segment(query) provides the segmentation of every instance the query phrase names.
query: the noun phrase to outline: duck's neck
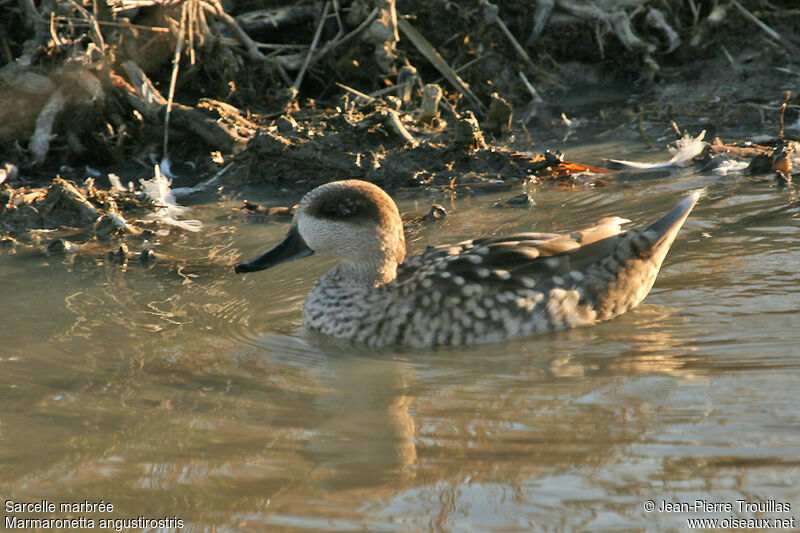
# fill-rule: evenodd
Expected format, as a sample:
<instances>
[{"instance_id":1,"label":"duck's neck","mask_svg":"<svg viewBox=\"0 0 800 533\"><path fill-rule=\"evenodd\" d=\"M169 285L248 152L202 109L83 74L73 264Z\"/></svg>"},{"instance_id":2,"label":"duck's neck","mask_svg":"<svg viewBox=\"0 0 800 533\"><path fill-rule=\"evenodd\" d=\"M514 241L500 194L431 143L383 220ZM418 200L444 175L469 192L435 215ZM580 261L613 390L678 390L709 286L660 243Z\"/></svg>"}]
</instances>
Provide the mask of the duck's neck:
<instances>
[{"instance_id":1,"label":"duck's neck","mask_svg":"<svg viewBox=\"0 0 800 533\"><path fill-rule=\"evenodd\" d=\"M387 284L395 279L397 275L397 262L389 261L377 264L367 264L351 262L342 260L328 273L340 278L359 285L366 285L375 287Z\"/></svg>"},{"instance_id":2,"label":"duck's neck","mask_svg":"<svg viewBox=\"0 0 800 533\"><path fill-rule=\"evenodd\" d=\"M381 289L396 276L396 265L381 269L369 268L348 262L342 261L321 277L307 296L303 308L303 322L306 327L332 336L367 342L369 338L374 337L376 327L386 315L386 309L391 303L392 291Z\"/></svg>"}]
</instances>

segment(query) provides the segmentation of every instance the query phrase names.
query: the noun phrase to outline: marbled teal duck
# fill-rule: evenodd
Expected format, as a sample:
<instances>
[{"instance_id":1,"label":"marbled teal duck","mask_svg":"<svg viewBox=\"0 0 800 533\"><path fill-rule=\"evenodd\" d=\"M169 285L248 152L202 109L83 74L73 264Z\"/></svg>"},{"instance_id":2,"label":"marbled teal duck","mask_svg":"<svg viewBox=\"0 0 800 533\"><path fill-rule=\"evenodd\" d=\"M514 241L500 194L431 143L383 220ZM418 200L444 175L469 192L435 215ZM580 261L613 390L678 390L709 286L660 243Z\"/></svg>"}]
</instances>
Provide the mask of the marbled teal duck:
<instances>
[{"instance_id":1,"label":"marbled teal duck","mask_svg":"<svg viewBox=\"0 0 800 533\"><path fill-rule=\"evenodd\" d=\"M260 257L234 266L237 273L262 270L312 253L331 254L340 261L318 280L304 302L303 317L306 327L329 335L377 347L396 345L422 346L488 343L515 337L598 323L612 318L638 305L651 290L666 253L700 195L695 191L664 216L643 229L621 232L620 225L630 221L616 217L602 218L595 226L566 235L547 233L525 233L472 240L455 244L430 247L423 253L407 258L402 222L396 204L381 188L363 181L349 180L324 184L305 195L296 210L289 233L280 244Z\"/></svg>"}]
</instances>

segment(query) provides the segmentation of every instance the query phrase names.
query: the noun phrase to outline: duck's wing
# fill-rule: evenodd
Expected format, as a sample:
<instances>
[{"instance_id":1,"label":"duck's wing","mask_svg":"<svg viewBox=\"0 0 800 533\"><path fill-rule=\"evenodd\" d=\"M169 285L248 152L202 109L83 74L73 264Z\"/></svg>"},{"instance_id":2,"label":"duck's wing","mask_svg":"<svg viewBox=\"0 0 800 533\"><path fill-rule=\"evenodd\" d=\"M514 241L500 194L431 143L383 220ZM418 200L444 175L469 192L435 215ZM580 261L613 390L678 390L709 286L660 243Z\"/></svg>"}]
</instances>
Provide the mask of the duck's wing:
<instances>
[{"instance_id":1,"label":"duck's wing","mask_svg":"<svg viewBox=\"0 0 800 533\"><path fill-rule=\"evenodd\" d=\"M469 240L450 245L430 246L422 253L407 258L398 268L397 282L401 284L413 279L419 278L431 272L446 270L449 266L465 265L476 265L483 262L486 250L491 251L497 254L507 250L512 250L523 241L532 245L540 244L561 236L557 234L543 233L522 233L501 237L495 237ZM517 256L518 261L531 260L530 256ZM496 255L494 263L498 262L500 257Z\"/></svg>"},{"instance_id":2,"label":"duck's wing","mask_svg":"<svg viewBox=\"0 0 800 533\"><path fill-rule=\"evenodd\" d=\"M516 287L530 288L546 278L560 275L592 263L614 248L623 223L629 221L618 217L606 217L591 227L565 235L550 233L520 233L507 236L471 240L452 245L430 247L425 252L409 258L399 266L396 284L401 285L417 282L428 288L442 290L455 289L468 283L479 283L484 290L510 289Z\"/></svg>"},{"instance_id":3,"label":"duck's wing","mask_svg":"<svg viewBox=\"0 0 800 533\"><path fill-rule=\"evenodd\" d=\"M483 239L432 248L399 266L397 280L385 288L393 293L390 302L397 320L383 328L404 344L456 344L494 341L521 335L589 324L612 318L638 305L651 289L665 255L699 196L695 191L664 216L642 229L620 232L618 220L604 221L590 228L568 235L540 234L518 234L501 238Z\"/></svg>"}]
</instances>

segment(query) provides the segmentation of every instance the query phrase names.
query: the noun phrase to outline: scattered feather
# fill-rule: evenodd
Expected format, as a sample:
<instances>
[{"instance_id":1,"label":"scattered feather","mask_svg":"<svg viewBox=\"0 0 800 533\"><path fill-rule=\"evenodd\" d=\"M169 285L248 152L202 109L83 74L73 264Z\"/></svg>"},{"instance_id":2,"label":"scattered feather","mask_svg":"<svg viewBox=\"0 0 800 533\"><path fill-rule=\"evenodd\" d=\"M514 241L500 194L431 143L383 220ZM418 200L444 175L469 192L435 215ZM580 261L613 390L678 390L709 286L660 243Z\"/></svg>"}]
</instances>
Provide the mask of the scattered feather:
<instances>
[{"instance_id":1,"label":"scattered feather","mask_svg":"<svg viewBox=\"0 0 800 533\"><path fill-rule=\"evenodd\" d=\"M713 173L719 175L726 175L730 173L734 173L739 172L744 170L749 167L750 161L742 161L730 159L721 161L713 170Z\"/></svg>"},{"instance_id":2,"label":"scattered feather","mask_svg":"<svg viewBox=\"0 0 800 533\"><path fill-rule=\"evenodd\" d=\"M168 157L165 157L161 159L159 166L161 173L165 176L170 180L177 178L171 170L171 163Z\"/></svg>"},{"instance_id":3,"label":"scattered feather","mask_svg":"<svg viewBox=\"0 0 800 533\"><path fill-rule=\"evenodd\" d=\"M704 129L697 137L693 137L687 134L677 141L674 146L668 147L669 151L673 154L670 160L664 162L646 163L631 161L610 159L609 162L624 168L638 170L659 170L684 167L692 163L693 159L702 153L707 144L703 139L706 133Z\"/></svg>"},{"instance_id":4,"label":"scattered feather","mask_svg":"<svg viewBox=\"0 0 800 533\"><path fill-rule=\"evenodd\" d=\"M147 197L156 204L156 209L154 218L166 224L190 231L195 232L200 231L202 224L199 220L178 220L179 217L186 213L190 208L178 205L170 187L170 181L161 171L160 167L156 164L153 180L141 180L142 190Z\"/></svg>"}]
</instances>

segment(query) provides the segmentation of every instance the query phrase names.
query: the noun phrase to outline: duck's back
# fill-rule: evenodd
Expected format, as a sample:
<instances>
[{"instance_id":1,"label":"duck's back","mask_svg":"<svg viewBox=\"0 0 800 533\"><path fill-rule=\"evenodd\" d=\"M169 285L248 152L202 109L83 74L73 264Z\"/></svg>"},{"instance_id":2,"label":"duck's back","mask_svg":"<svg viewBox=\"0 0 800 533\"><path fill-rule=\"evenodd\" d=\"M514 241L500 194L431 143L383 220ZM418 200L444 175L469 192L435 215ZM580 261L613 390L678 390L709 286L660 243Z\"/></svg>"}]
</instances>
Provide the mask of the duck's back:
<instances>
[{"instance_id":1,"label":"duck's back","mask_svg":"<svg viewBox=\"0 0 800 533\"><path fill-rule=\"evenodd\" d=\"M591 307L595 292L584 271L585 264L590 264L605 256L619 244L619 236L608 237L590 249L567 237L555 234L527 233L498 238L469 241L455 245L432 248L421 254L410 258L398 270L398 278L389 289L403 297L405 315L399 323L395 339L382 338L377 344L433 345L438 344L472 344L498 341L515 337L596 323L597 318Z\"/></svg>"}]
</instances>

